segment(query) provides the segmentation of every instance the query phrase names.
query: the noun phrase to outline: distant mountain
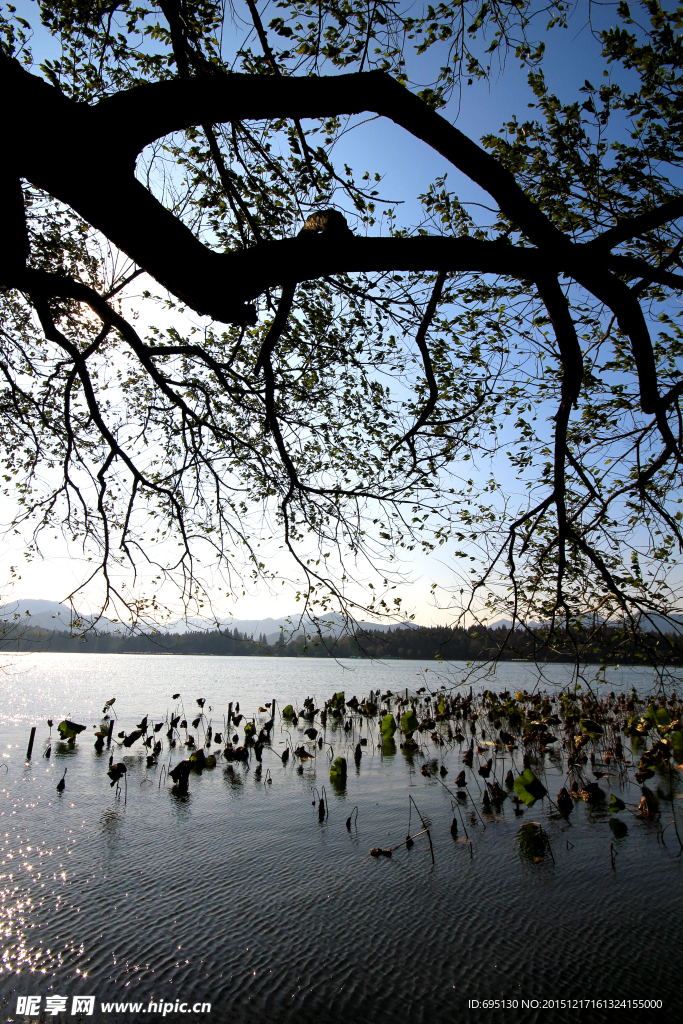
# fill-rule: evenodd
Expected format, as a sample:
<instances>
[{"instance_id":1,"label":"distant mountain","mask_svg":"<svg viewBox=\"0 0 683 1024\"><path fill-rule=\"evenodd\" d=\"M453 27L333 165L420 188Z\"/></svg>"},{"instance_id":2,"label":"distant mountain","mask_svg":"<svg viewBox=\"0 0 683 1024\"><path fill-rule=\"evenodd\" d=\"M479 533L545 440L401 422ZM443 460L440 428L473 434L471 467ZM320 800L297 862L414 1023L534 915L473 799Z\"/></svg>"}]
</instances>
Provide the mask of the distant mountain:
<instances>
[{"instance_id":1,"label":"distant mountain","mask_svg":"<svg viewBox=\"0 0 683 1024\"><path fill-rule=\"evenodd\" d=\"M23 623L49 630L71 630L74 619L71 609L63 603L39 599L23 599L0 606L0 622L16 622L15 615ZM310 635L315 634L315 626L307 621L300 622L300 616L293 614L276 618L249 619L227 618L218 620L218 628L222 631L237 629L240 634L259 639L264 633L269 644L277 642L282 631L286 642L303 633ZM216 621L206 618L193 617L168 623L140 622L136 631L146 632L156 630L164 634L185 634L189 632L213 632L216 628ZM652 613L641 616L641 627L648 632L675 633L683 636L683 617L678 615L665 616ZM320 628L323 635L339 637L346 631L345 620L337 612L320 617ZM372 631L385 632L389 630L417 628L417 624L412 622L389 623L361 620L355 624L356 631ZM95 631L99 633L125 632L126 626L104 617L96 621ZM485 624L489 631L511 627L511 622L507 618ZM89 613L81 613L82 626L75 627L80 631L89 626L96 618ZM541 623L531 623L534 628Z\"/></svg>"},{"instance_id":2,"label":"distant mountain","mask_svg":"<svg viewBox=\"0 0 683 1024\"><path fill-rule=\"evenodd\" d=\"M268 643L276 643L282 631L287 639L300 633L315 634L315 625L307 621L300 622L300 616L293 614L275 619L271 617L260 619L242 619L230 618L217 621L221 631L237 629L241 634L258 638L265 633ZM201 619L193 617L163 625L160 629L165 633L181 633L200 631L211 631L216 629L216 620ZM335 612L320 617L320 630L325 635L340 636L346 629L344 618ZM398 628L414 628L416 624L411 622L395 623L386 623L361 620L356 623L356 630L376 630L382 632Z\"/></svg>"},{"instance_id":3,"label":"distant mountain","mask_svg":"<svg viewBox=\"0 0 683 1024\"><path fill-rule=\"evenodd\" d=\"M63 603L38 599L23 599L0 606L0 621L15 622L18 615L19 621L49 630L71 630L74 619L71 609ZM248 619L228 618L217 622L221 631L237 629L241 634L258 638L265 633L268 643L275 643L283 631L286 641L296 634L316 632L314 626L308 622L300 623L298 615L292 615L278 618ZM169 623L143 622L137 625L144 632L155 629L167 634L184 634L190 632L213 632L216 628L216 620L193 617ZM338 614L332 613L321 618L320 627L324 635L338 636L345 631L344 618ZM382 623L361 621L356 624L356 629L385 631L397 628L413 628L413 623ZM125 626L104 617L96 621L95 631L106 633L125 630ZM82 612L80 631L94 621L94 616Z\"/></svg>"},{"instance_id":4,"label":"distant mountain","mask_svg":"<svg viewBox=\"0 0 683 1024\"><path fill-rule=\"evenodd\" d=\"M674 634L683 635L683 617L674 614L666 616L654 613L642 613L640 619L640 625L644 632L659 632L663 634ZM507 619L499 619L494 622L485 624L489 631L504 628L508 631L513 623ZM544 624L537 622L528 623L530 628L541 628ZM615 624L612 620L611 625Z\"/></svg>"},{"instance_id":5,"label":"distant mountain","mask_svg":"<svg viewBox=\"0 0 683 1024\"><path fill-rule=\"evenodd\" d=\"M173 634L184 634L190 632L206 632L213 631L218 627L221 631L237 629L241 634L258 638L261 634L265 633L269 643L279 637L281 628L286 632L291 632L292 627L288 622L288 617L284 616L277 619L269 617L262 619L240 619L232 618L212 620L206 618L192 617L160 625L159 629L164 633Z\"/></svg>"},{"instance_id":6,"label":"distant mountain","mask_svg":"<svg viewBox=\"0 0 683 1024\"><path fill-rule=\"evenodd\" d=\"M8 603L0 608L0 620L11 623L19 622L50 630L71 630L73 624L73 628L80 630L87 628L94 622L95 617L89 614L80 614L80 621L83 625L75 625L77 618L69 607L63 603L39 599L26 599ZM112 632L122 628L116 623L105 617L96 620L95 629L99 632Z\"/></svg>"},{"instance_id":7,"label":"distant mountain","mask_svg":"<svg viewBox=\"0 0 683 1024\"><path fill-rule=\"evenodd\" d=\"M673 633L679 635L683 635L683 617L676 615L664 616L654 613L646 613L641 616L640 624L643 630L650 632L660 632L666 635Z\"/></svg>"}]
</instances>

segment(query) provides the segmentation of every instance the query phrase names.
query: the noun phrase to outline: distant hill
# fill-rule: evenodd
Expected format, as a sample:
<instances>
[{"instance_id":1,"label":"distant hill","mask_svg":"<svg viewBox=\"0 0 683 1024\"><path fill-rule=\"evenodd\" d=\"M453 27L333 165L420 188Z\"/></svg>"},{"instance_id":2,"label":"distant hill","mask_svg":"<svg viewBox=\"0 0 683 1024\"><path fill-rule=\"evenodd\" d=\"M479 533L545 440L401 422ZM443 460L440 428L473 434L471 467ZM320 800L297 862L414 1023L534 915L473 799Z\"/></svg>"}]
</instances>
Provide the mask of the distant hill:
<instances>
[{"instance_id":1,"label":"distant hill","mask_svg":"<svg viewBox=\"0 0 683 1024\"><path fill-rule=\"evenodd\" d=\"M353 637L347 633L338 636L306 637L299 631L291 638L268 643L262 634L252 637L235 629L187 631L181 634L162 633L154 629L147 633L124 631L104 633L93 630L85 633L43 629L27 618L0 628L0 651L47 651L55 653L130 654L327 658L406 659L473 662L494 658L506 661L574 662L576 655L576 637L558 631L550 648L522 629L511 634L504 628L486 631L475 625L468 628L422 627L359 631ZM580 646L579 661L586 663L642 664L645 657L678 666L683 664L683 635L664 637L651 633L638 644L633 638L626 640L618 625L604 625Z\"/></svg>"},{"instance_id":2,"label":"distant hill","mask_svg":"<svg viewBox=\"0 0 683 1024\"><path fill-rule=\"evenodd\" d=\"M675 614L665 616L654 613L642 613L640 620L640 626L644 632L653 633L683 635L683 617ZM490 631L502 629L510 630L512 624L510 619L500 619L490 623L484 623L485 628ZM527 623L530 628L542 628L543 624L538 622Z\"/></svg>"},{"instance_id":3,"label":"distant hill","mask_svg":"<svg viewBox=\"0 0 683 1024\"><path fill-rule=\"evenodd\" d=\"M107 618L96 619L89 614L81 614L79 620L68 606L59 602L31 598L9 602L0 608L0 620L10 623L19 622L49 630L67 630L88 628L94 621L97 632L114 632L122 627Z\"/></svg>"},{"instance_id":4,"label":"distant hill","mask_svg":"<svg viewBox=\"0 0 683 1024\"><path fill-rule=\"evenodd\" d=\"M137 627L147 633L157 629L162 634L183 635L189 633L212 633L218 628L221 632L237 630L241 636L258 639L265 635L268 644L277 644L282 635L285 643L300 635L315 636L315 626L308 621L300 622L300 615L292 614L277 618L241 619L230 617L216 621L206 618L192 617L167 623L157 623L149 619L139 623ZM80 633L94 623L94 631L105 634L125 632L127 626L104 617L97 620L89 613L81 612L79 625L71 626L75 621L71 608L60 602L29 598L10 602L0 607L0 622L13 623L19 615L19 621L41 629L63 631L73 629ZM646 632L683 635L683 617L678 615L664 616L652 613L641 617L641 626ZM413 622L388 623L359 620L355 625L356 632L379 633L424 628ZM321 617L319 624L322 636L340 638L346 631L345 619L336 612ZM510 628L511 622L507 619L500 619L484 625L488 632ZM541 623L532 623L535 628Z\"/></svg>"},{"instance_id":5,"label":"distant hill","mask_svg":"<svg viewBox=\"0 0 683 1024\"><path fill-rule=\"evenodd\" d=\"M242 634L257 638L265 634L268 643L272 644L278 641L282 631L287 639L302 633L314 635L316 631L315 625L307 621L301 622L299 615L293 614L279 618L247 619L237 619L232 617L216 621L194 617L172 623L164 624L161 628L164 633L180 634L197 631L204 632L216 630L216 624L221 631L237 629ZM346 630L345 620L338 613L331 613L320 618L320 632L326 636L341 636ZM355 629L365 632L370 630L382 632L405 628L418 628L413 622L395 623L380 623L361 620L356 623Z\"/></svg>"},{"instance_id":6,"label":"distant hill","mask_svg":"<svg viewBox=\"0 0 683 1024\"><path fill-rule=\"evenodd\" d=\"M7 603L0 608L0 621L15 622L18 615L20 621L48 630L71 630L74 619L72 611L67 605L59 602L30 598ZM268 617L261 619L238 619L231 617L218 620L218 627L221 631L237 629L241 635L257 638L265 634L268 643L272 644L278 641L282 632L287 640L300 633L314 634L316 628L309 622L300 623L300 616L293 614L276 618ZM146 631L156 628L163 634L185 634L189 632L213 632L217 627L216 621L206 618L192 617L168 623L156 623L150 620L139 624ZM125 624L116 623L105 617L96 620L90 613L80 613L80 625L75 628L80 632L94 622L96 632L109 633L125 629ZM327 636L340 636L345 630L344 618L338 614L332 613L321 618L320 625L322 633ZM359 620L355 628L364 631L370 630L384 632L398 628L416 628L413 623L379 623Z\"/></svg>"},{"instance_id":7,"label":"distant hill","mask_svg":"<svg viewBox=\"0 0 683 1024\"><path fill-rule=\"evenodd\" d=\"M641 616L640 624L642 629L648 632L660 632L666 635L673 633L679 635L683 634L683 617L676 615L664 616L653 613L648 613Z\"/></svg>"}]
</instances>

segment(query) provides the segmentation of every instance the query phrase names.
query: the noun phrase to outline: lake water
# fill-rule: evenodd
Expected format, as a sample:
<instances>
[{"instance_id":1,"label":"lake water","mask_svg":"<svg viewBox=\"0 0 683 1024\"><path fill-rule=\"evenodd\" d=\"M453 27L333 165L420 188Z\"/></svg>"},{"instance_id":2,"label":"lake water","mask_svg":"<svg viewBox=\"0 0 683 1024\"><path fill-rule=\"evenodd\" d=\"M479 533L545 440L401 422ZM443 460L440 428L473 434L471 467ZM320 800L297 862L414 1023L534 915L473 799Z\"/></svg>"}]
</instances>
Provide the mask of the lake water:
<instances>
[{"instance_id":1,"label":"lake water","mask_svg":"<svg viewBox=\"0 0 683 1024\"><path fill-rule=\"evenodd\" d=\"M677 1020L683 903L682 862L671 827L660 841L661 824L630 817L627 836L615 841L605 807L577 803L569 824L543 801L517 818L508 799L496 814L486 815L469 799L461 808L458 839L452 838L453 798L441 782L419 772L425 758L439 757L449 786L462 767L461 747L437 748L424 733L422 756L377 746L377 723L355 724L351 734L328 722L325 748L299 769L293 758L286 766L266 747L260 774L255 763L218 766L191 777L188 796L173 794L161 768L188 756L185 748L164 749L159 766L147 769L142 744L114 753L128 767L126 803L108 784L109 751L95 752L91 733L107 700L116 696L116 731L131 731L144 715L158 723L177 706L170 696L179 691L189 721L198 713L198 697L219 732L230 700L249 716L274 698L280 707L313 696L319 706L338 689L360 697L372 690L436 689L449 670L430 663L151 656L42 654L3 658L0 746L6 771L0 771L0 926L3 935L1 989L3 1020L15 1021L18 996L41 996L41 1015L29 1019L70 1021L73 996L96 996L93 1020L149 1021L166 1002L172 1021L377 1024L477 1021ZM662 999L664 1010L524 1009L521 1000ZM536 865L520 856L516 838L521 822L542 821L554 856ZM45 720L66 718L88 725L73 748L53 740L51 759L42 757L49 733ZM430 828L435 862L423 837L386 859L369 857L370 847L396 845L417 829L411 795ZM534 674L525 664L506 664L487 687L513 690L533 686ZM645 688L652 680L643 669L608 671L608 689ZM271 746L278 752L305 741L303 720L295 727L277 719ZM346 786L336 789L330 783L329 762L340 753L350 758ZM683 803L662 788L662 824L683 813ZM470 1000L517 1000L517 1009L470 1009ZM562 767L550 761L545 772L552 797L564 782ZM324 784L330 812L322 824L312 800ZM67 1012L45 1016L46 999L67 996ZM179 1004L211 1003L211 1013L175 1013ZM24 762L30 725L38 726L32 761ZM101 1010L103 1002L140 1003L139 1010ZM369 740L356 767L351 750L361 736ZM550 683L568 682L568 669L549 669ZM638 803L639 789L620 786L619 794ZM55 789L66 768L65 790ZM452 670L464 679L465 665Z\"/></svg>"}]
</instances>

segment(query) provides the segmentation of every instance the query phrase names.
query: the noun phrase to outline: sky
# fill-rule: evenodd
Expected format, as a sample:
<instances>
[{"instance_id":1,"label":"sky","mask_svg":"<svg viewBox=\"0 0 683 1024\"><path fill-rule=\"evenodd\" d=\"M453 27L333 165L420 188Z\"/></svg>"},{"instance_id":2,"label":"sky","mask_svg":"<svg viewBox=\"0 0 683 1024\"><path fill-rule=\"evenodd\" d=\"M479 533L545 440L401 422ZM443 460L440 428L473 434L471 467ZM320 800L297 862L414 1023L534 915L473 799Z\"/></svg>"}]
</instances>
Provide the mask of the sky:
<instances>
[{"instance_id":1,"label":"sky","mask_svg":"<svg viewBox=\"0 0 683 1024\"><path fill-rule=\"evenodd\" d=\"M384 176L380 188L383 197L403 201L400 217L405 223L415 223L420 217L420 205L417 199L435 177L447 172L449 185L462 199L477 203L484 198L477 188L441 157L387 120L373 119L346 136L340 156L356 168L377 170ZM32 598L62 600L81 583L88 566L73 550L68 550L59 534L44 535L41 544L43 557L25 562L22 537L10 534L0 541L0 594L7 599ZM527 104L532 98L527 82L527 72L510 56L504 71L489 82L477 82L463 88L459 103L455 98L444 112L464 132L477 140L489 132L495 132L515 113L521 119L527 115ZM580 5L568 29L558 29L546 35L547 53L544 66L549 85L563 100L575 99L586 78L595 77L598 46L587 25L588 2ZM438 606L447 604L454 579L452 561L448 550L427 556L416 554L401 567L414 581L399 588L405 612L424 624L452 621L452 613ZM274 617L289 613L296 607L290 586L261 587L234 600L225 598L224 588L216 584L212 591L215 612L220 615L233 614L236 618ZM35 4L19 0L17 9L37 29L32 45L36 59L57 55L55 43L37 23ZM12 517L14 505L4 497L0 501L0 521L7 523ZM85 611L91 610L97 594L85 592L77 603ZM610 5L592 6L593 16L609 22ZM268 564L278 571L278 555L274 548ZM167 592L166 599L172 605L174 596ZM514 490L515 479L505 481Z\"/></svg>"}]
</instances>

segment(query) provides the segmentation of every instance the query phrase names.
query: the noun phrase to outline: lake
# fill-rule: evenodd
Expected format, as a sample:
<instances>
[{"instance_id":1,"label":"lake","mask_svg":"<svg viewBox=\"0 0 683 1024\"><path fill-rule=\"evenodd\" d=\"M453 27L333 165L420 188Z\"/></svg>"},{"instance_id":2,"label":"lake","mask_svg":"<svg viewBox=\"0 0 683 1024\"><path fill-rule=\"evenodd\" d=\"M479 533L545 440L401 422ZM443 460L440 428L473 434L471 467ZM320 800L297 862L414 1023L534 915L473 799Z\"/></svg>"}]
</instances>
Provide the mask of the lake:
<instances>
[{"instance_id":1,"label":"lake","mask_svg":"<svg viewBox=\"0 0 683 1024\"><path fill-rule=\"evenodd\" d=\"M279 709L312 696L318 707L337 690L360 697L374 690L411 693L466 678L467 667L428 663L160 656L31 654L3 657L0 742L5 770L0 772L0 922L4 939L0 985L4 1021L17 1020L17 997L40 996L40 1020L70 1020L73 996L96 996L93 1020L148 1020L150 1014L188 1021L376 1024L478 1021L672 1020L681 995L677 969L683 929L682 857L668 820L683 813L680 784L672 794L663 773L655 780L662 814L655 822L628 814L628 833L615 839L606 805L577 802L568 822L544 800L516 815L509 799L487 814L479 799L480 780L471 779L464 802L453 799L464 746L453 741L442 746L423 732L418 753L402 750L397 742L378 746L378 721L354 719L350 732L329 719L316 758L284 764L276 753L305 744L307 723L277 719L260 768L254 758L191 774L188 795L173 793L165 769L189 755L186 748L164 746L157 766L147 767L143 744L115 748L114 760L127 764L127 793L109 787L109 750L95 751L92 733L106 701L116 697L114 735L132 730L145 715L158 724L177 709L191 723L205 699L203 724L222 734L229 701L261 726L269 716L257 710L275 698ZM491 680L474 679L474 690L533 688L535 675L526 664L506 663ZM541 1000L663 1000L659 1010L543 1007ZM536 862L520 854L519 827L530 820L541 822L553 854ZM606 690L646 689L653 681L646 670L624 668L607 672ZM418 813L429 827L435 862L425 835L387 857L369 856L371 847L393 847L421 828ZM543 771L552 800L566 779L562 759L549 757ZM57 742L56 726L64 717L87 726L74 745ZM637 805L639 787L608 777L600 785ZM329 765L339 754L348 758L348 775L343 786L331 785ZM570 682L567 667L548 668L546 689ZM502 753L501 772L521 770L521 750ZM46 1016L47 999L67 998L65 1013ZM37 725L33 758L24 762L30 726ZM326 817L319 822L318 796L326 786ZM434 762L448 773L424 775L420 767ZM483 1000L509 1000L517 1006L484 1008ZM50 734L46 721L53 719L51 758L42 757ZM352 751L363 738L362 759L356 765ZM181 1015L181 1003L198 1009Z\"/></svg>"}]
</instances>

